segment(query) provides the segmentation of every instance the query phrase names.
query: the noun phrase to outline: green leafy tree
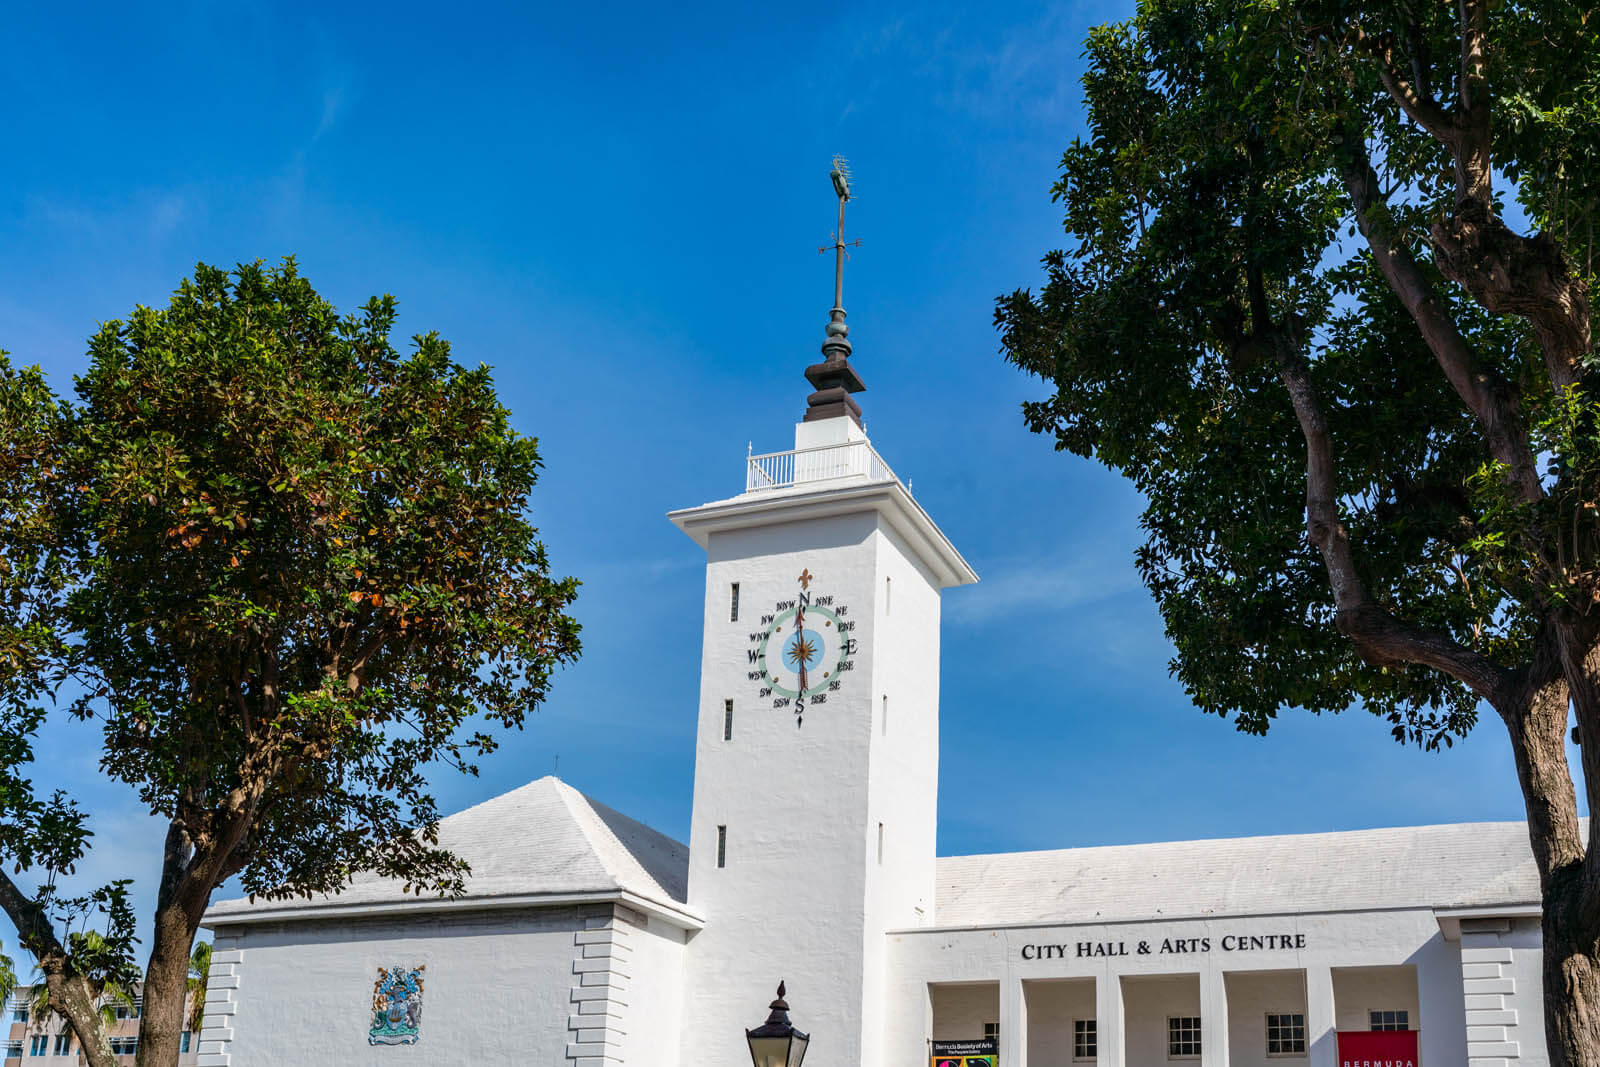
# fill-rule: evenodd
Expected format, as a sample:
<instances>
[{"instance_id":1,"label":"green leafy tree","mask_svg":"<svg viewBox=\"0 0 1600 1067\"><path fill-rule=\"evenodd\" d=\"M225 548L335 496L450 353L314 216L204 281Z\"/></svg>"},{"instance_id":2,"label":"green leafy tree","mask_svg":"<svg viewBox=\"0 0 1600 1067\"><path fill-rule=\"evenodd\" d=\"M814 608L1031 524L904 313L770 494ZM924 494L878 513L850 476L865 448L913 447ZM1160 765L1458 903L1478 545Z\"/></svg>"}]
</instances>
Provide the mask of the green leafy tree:
<instances>
[{"instance_id":1,"label":"green leafy tree","mask_svg":"<svg viewBox=\"0 0 1600 1067\"><path fill-rule=\"evenodd\" d=\"M112 1027L117 1020L116 1012L119 1005L130 1010L136 1006L136 996L132 987L112 981L105 984L96 1000L96 1007L103 1027ZM37 980L29 989L28 1000L29 1028L40 1032L47 1030L50 1019L60 1013L56 1011L51 1000L49 984ZM104 942L96 931L86 931L84 936L92 942Z\"/></svg>"},{"instance_id":2,"label":"green leafy tree","mask_svg":"<svg viewBox=\"0 0 1600 1067\"><path fill-rule=\"evenodd\" d=\"M1358 704L1389 720L1396 738L1435 748L1470 730L1486 704L1507 730L1542 886L1546 1031L1553 1064L1596 1066L1600 1052L1600 819L1583 831L1565 744L1571 722L1582 754L1579 778L1591 811L1600 811L1600 420L1590 306L1600 192L1600 16L1567 2L1354 5L1334 0L1144 0L1133 20L1092 31L1084 80L1090 132L1067 148L1055 192L1070 243L1046 256L1044 287L1000 298L996 314L1007 359L1053 386L1049 397L1023 405L1030 428L1127 476L1147 500L1137 562L1177 651L1172 668L1198 706L1259 734L1287 707L1332 713Z\"/></svg>"},{"instance_id":3,"label":"green leafy tree","mask_svg":"<svg viewBox=\"0 0 1600 1067\"><path fill-rule=\"evenodd\" d=\"M386 296L343 318L286 262L272 269L250 264L230 273L201 264L164 309L143 307L98 329L73 402L54 398L35 371L0 368L0 432L7 434L0 484L0 757L0 815L0 859L43 882L36 892L0 874L0 899L94 1066L113 1063L93 1002L111 983L130 984L133 923L121 882L75 902L55 899L53 885L89 848L87 820L65 793L42 799L22 774L50 697L60 691L72 714L103 729L102 770L165 822L138 1053L140 1066L176 1063L196 931L213 889L235 875L252 896L276 898L338 892L357 872L376 871L423 893L459 893L466 866L436 843L437 812L424 772L437 761L465 770L542 701L555 669L578 654L577 625L567 614L577 582L554 578L525 508L541 464L535 442L512 431L486 368L463 369L437 334L420 335L404 357L388 342L396 305ZM93 912L103 920L101 950L59 931L65 920Z\"/></svg>"},{"instance_id":4,"label":"green leafy tree","mask_svg":"<svg viewBox=\"0 0 1600 1067\"><path fill-rule=\"evenodd\" d=\"M14 962L10 956L0 953L0 1003L4 1003L11 997L17 986Z\"/></svg>"},{"instance_id":5,"label":"green leafy tree","mask_svg":"<svg viewBox=\"0 0 1600 1067\"><path fill-rule=\"evenodd\" d=\"M197 1034L202 1030L213 946L211 942L196 942L190 956L187 989L189 1001L187 1028Z\"/></svg>"}]
</instances>

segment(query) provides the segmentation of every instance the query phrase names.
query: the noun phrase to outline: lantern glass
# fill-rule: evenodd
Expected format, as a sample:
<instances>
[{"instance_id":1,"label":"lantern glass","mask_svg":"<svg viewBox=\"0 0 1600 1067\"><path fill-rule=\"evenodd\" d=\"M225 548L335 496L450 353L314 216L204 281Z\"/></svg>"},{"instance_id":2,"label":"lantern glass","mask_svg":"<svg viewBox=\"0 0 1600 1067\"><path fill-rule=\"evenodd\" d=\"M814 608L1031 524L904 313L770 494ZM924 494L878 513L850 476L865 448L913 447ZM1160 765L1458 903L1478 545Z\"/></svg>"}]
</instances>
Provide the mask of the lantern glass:
<instances>
[{"instance_id":1,"label":"lantern glass","mask_svg":"<svg viewBox=\"0 0 1600 1067\"><path fill-rule=\"evenodd\" d=\"M784 1067L802 1067L802 1063L805 1057L809 1041L808 1035L795 1031L789 1053L789 1063Z\"/></svg>"},{"instance_id":2,"label":"lantern glass","mask_svg":"<svg viewBox=\"0 0 1600 1067\"><path fill-rule=\"evenodd\" d=\"M790 1052L791 1041L789 1035L764 1037L750 1036L748 1040L754 1067L791 1067Z\"/></svg>"}]
</instances>

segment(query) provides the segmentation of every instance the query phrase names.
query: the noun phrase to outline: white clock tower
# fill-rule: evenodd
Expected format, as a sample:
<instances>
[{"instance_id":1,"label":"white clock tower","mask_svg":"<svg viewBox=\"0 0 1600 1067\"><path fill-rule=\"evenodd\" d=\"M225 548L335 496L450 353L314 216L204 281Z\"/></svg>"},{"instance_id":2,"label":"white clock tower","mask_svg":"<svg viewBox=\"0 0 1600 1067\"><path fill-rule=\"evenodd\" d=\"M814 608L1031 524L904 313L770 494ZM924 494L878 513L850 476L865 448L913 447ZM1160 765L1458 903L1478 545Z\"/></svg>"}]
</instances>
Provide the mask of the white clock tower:
<instances>
[{"instance_id":1,"label":"white clock tower","mask_svg":"<svg viewBox=\"0 0 1600 1067\"><path fill-rule=\"evenodd\" d=\"M779 979L786 980L795 1026L813 1035L805 1067L887 1067L882 1058L885 932L934 922L941 589L976 581L976 575L875 451L862 428L842 297L843 211L850 187L837 160L833 176L839 200L835 299L821 361L805 371L814 389L791 451L750 457L742 495L670 514L671 520L707 551L703 650L687 903L707 919L687 953L681 1063L728 1067L749 1061L743 1030L761 1022Z\"/></svg>"}]
</instances>

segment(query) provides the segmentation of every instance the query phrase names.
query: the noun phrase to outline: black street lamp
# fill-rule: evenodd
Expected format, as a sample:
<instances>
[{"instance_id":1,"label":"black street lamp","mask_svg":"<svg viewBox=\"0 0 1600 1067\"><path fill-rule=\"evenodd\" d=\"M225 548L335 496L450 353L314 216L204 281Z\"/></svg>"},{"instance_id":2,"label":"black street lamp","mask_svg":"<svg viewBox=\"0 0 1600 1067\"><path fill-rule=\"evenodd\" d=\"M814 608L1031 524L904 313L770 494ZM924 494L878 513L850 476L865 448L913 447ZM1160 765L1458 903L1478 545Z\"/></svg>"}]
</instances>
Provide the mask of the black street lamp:
<instances>
[{"instance_id":1,"label":"black street lamp","mask_svg":"<svg viewBox=\"0 0 1600 1067\"><path fill-rule=\"evenodd\" d=\"M809 1035L796 1030L789 1021L788 1006L784 999L786 991L784 983L780 981L777 991L777 998L770 1005L771 1013L765 1024L753 1029L747 1029L746 1033L754 1067L801 1067L809 1042Z\"/></svg>"}]
</instances>

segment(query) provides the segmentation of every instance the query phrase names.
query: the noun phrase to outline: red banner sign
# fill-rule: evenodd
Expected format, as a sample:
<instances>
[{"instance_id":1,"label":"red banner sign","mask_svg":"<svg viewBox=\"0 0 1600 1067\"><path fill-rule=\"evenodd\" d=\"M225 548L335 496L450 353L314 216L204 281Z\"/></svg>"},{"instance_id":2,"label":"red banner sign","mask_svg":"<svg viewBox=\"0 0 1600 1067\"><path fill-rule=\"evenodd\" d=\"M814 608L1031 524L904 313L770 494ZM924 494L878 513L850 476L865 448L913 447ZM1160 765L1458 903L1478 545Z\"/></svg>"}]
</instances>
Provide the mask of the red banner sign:
<instances>
[{"instance_id":1,"label":"red banner sign","mask_svg":"<svg viewBox=\"0 0 1600 1067\"><path fill-rule=\"evenodd\" d=\"M1418 1067L1418 1031L1342 1031L1337 1033L1339 1067Z\"/></svg>"}]
</instances>

